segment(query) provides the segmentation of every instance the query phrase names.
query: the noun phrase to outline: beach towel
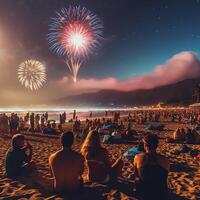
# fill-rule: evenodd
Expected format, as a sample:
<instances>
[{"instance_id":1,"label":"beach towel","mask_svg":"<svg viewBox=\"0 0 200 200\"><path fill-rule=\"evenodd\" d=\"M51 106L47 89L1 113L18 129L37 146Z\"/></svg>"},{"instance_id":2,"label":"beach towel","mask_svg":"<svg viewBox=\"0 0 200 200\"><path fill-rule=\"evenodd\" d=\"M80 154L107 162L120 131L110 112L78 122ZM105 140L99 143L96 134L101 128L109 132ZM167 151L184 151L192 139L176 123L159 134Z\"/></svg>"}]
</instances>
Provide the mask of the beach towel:
<instances>
[{"instance_id":1,"label":"beach towel","mask_svg":"<svg viewBox=\"0 0 200 200\"><path fill-rule=\"evenodd\" d=\"M194 157L198 155L199 153L199 151L197 150L191 150L190 153L191 156Z\"/></svg>"},{"instance_id":2,"label":"beach towel","mask_svg":"<svg viewBox=\"0 0 200 200\"><path fill-rule=\"evenodd\" d=\"M200 155L199 153L196 157L196 159L200 161Z\"/></svg>"},{"instance_id":3,"label":"beach towel","mask_svg":"<svg viewBox=\"0 0 200 200\"><path fill-rule=\"evenodd\" d=\"M162 131L164 127L164 125L162 124L156 125L158 124L148 124L150 125L146 125L145 128L147 130L155 130Z\"/></svg>"},{"instance_id":4,"label":"beach towel","mask_svg":"<svg viewBox=\"0 0 200 200\"><path fill-rule=\"evenodd\" d=\"M173 138L166 138L165 142L166 140L166 143L174 143L175 142Z\"/></svg>"},{"instance_id":5,"label":"beach towel","mask_svg":"<svg viewBox=\"0 0 200 200\"><path fill-rule=\"evenodd\" d=\"M188 146L184 145L182 145L175 150L179 151L181 153L187 153L191 150Z\"/></svg>"},{"instance_id":6,"label":"beach towel","mask_svg":"<svg viewBox=\"0 0 200 200\"><path fill-rule=\"evenodd\" d=\"M111 124L107 125L103 125L103 127L101 128L106 129L113 129L117 128L116 124Z\"/></svg>"},{"instance_id":7,"label":"beach towel","mask_svg":"<svg viewBox=\"0 0 200 200\"><path fill-rule=\"evenodd\" d=\"M106 144L111 142L111 140L112 136L108 135L104 135L103 138L103 143L105 143Z\"/></svg>"},{"instance_id":8,"label":"beach towel","mask_svg":"<svg viewBox=\"0 0 200 200\"><path fill-rule=\"evenodd\" d=\"M44 128L43 131L44 134L52 135L56 135L56 130L53 128Z\"/></svg>"},{"instance_id":9,"label":"beach towel","mask_svg":"<svg viewBox=\"0 0 200 200\"><path fill-rule=\"evenodd\" d=\"M123 156L128 159L131 160L133 160L135 156L136 155L142 152L138 150L138 147L133 147L131 148L124 153Z\"/></svg>"}]
</instances>

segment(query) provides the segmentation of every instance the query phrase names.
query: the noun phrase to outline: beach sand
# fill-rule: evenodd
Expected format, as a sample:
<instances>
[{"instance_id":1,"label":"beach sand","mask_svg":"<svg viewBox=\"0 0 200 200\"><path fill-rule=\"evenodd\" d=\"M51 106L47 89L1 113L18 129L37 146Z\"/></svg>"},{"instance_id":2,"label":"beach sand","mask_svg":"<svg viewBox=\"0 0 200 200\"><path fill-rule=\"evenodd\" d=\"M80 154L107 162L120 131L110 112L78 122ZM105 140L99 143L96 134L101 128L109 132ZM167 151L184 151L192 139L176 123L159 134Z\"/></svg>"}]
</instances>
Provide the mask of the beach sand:
<instances>
[{"instance_id":1,"label":"beach sand","mask_svg":"<svg viewBox=\"0 0 200 200\"><path fill-rule=\"evenodd\" d=\"M0 151L0 156L1 160L0 165L1 168L0 173L0 199L19 199L23 200L28 199L32 200L36 199L40 200L44 199L48 200L55 199L59 200L64 199L74 200L75 199L80 200L85 199L83 200L111 199L109 200L121 199L126 200L131 199L135 200L133 189L133 181L126 179L132 172L133 162L124 159L123 177L115 185L108 186L97 183L85 182L85 188L79 194L63 197L54 194L52 188L52 180L48 165L48 158L50 154L56 151L60 148L59 139L58 137L52 137L48 136L42 137L39 135L28 135L27 137L33 148L33 159L37 164L37 172L29 177L27 178L21 178L18 180L13 180L9 179L5 176L4 159L5 154L10 145L10 139L6 139L0 138L0 142L1 146ZM164 131L158 133L161 138L159 147L159 151L170 159L171 163L171 171L169 174L169 184L170 188L174 193L173 199L189 199L193 200L200 199L200 162L186 153L183 153L179 155L175 155L173 152L180 144L171 144L165 143L164 138L168 136L172 136L172 132L180 125L175 123L167 123ZM135 145L125 144L108 144L104 145L110 153L112 159L114 160L123 154L128 149ZM73 148L78 151L79 151L81 145L80 142L76 142ZM200 145L187 145L193 149L196 149L200 151ZM143 131L143 125L139 125L135 128L140 131ZM85 170L84 177L85 177L86 171Z\"/></svg>"}]
</instances>

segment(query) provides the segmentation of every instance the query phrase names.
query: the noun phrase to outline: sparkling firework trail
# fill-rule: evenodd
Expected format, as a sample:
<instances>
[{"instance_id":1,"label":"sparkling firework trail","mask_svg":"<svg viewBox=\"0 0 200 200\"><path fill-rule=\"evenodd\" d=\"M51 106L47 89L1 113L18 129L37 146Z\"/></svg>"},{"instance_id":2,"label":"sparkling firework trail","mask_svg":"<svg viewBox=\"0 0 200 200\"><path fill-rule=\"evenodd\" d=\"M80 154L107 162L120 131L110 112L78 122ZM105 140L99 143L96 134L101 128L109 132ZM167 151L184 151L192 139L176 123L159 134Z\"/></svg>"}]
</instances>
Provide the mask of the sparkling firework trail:
<instances>
[{"instance_id":1,"label":"sparkling firework trail","mask_svg":"<svg viewBox=\"0 0 200 200\"><path fill-rule=\"evenodd\" d=\"M87 57L94 52L94 50L100 46L100 42L102 38L103 32L103 26L101 20L94 14L90 11L83 7L83 8L79 6L73 7L70 6L68 9L64 8L59 12L56 12L56 17L52 18L52 22L49 27L49 33L47 37L49 44L51 50L59 55L64 56L71 57L75 57L79 59L83 59Z\"/></svg>"},{"instance_id":2,"label":"sparkling firework trail","mask_svg":"<svg viewBox=\"0 0 200 200\"><path fill-rule=\"evenodd\" d=\"M17 73L19 82L24 86L29 89L32 90L37 90L43 86L43 85L46 81L46 69L42 63L38 61L34 60L27 60L20 64Z\"/></svg>"},{"instance_id":3,"label":"sparkling firework trail","mask_svg":"<svg viewBox=\"0 0 200 200\"><path fill-rule=\"evenodd\" d=\"M82 63L79 59L69 58L71 59L66 60L66 63L69 69L72 74L72 78L75 84L77 81L77 75L79 70Z\"/></svg>"}]
</instances>

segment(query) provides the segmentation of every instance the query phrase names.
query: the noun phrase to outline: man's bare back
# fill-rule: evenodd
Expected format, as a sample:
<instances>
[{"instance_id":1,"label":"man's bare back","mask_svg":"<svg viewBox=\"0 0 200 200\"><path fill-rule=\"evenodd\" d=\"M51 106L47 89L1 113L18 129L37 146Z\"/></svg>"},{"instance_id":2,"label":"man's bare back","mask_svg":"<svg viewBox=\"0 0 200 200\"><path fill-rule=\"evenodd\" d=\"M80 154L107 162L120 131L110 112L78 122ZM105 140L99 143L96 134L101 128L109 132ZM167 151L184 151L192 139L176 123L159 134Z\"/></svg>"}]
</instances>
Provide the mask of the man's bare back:
<instances>
[{"instance_id":1,"label":"man's bare back","mask_svg":"<svg viewBox=\"0 0 200 200\"><path fill-rule=\"evenodd\" d=\"M145 155L145 153L141 153L137 155L136 154L134 161L134 166L138 176L141 177L142 171L144 167L147 163L146 153ZM169 161L166 157L162 156L163 155L156 154L156 156L157 164L158 164L162 167L167 171L169 171L170 166Z\"/></svg>"},{"instance_id":2,"label":"man's bare back","mask_svg":"<svg viewBox=\"0 0 200 200\"><path fill-rule=\"evenodd\" d=\"M82 155L72 150L71 147L72 146L74 137L72 132L67 132L62 134L61 139L62 148L61 150L56 152L49 157L49 164L52 174L54 178L54 188L56 192L75 192L79 189L82 184L82 182L81 178L84 168L84 159Z\"/></svg>"},{"instance_id":3,"label":"man's bare back","mask_svg":"<svg viewBox=\"0 0 200 200\"><path fill-rule=\"evenodd\" d=\"M52 173L54 177L54 186L57 192L58 191L64 191L62 190L72 191L72 192L80 188L80 179L83 172L84 165L84 161L83 157L79 154L73 151L69 150L69 151L62 150L57 152L50 156L49 160L49 164L51 168Z\"/></svg>"}]
</instances>

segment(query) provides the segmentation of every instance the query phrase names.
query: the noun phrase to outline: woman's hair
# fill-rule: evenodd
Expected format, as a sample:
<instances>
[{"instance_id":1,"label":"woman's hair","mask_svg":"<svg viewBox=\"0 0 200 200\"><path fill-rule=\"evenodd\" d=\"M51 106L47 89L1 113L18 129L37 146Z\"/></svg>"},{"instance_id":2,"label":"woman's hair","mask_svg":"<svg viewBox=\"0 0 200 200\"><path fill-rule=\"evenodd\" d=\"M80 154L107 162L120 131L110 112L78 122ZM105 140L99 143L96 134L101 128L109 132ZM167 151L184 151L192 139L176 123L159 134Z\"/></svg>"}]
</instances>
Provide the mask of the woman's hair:
<instances>
[{"instance_id":1,"label":"woman's hair","mask_svg":"<svg viewBox=\"0 0 200 200\"><path fill-rule=\"evenodd\" d=\"M93 155L97 154L101 149L102 149L100 141L99 133L95 130L91 131L90 131L87 136L82 146L81 151L81 153L84 157L88 152Z\"/></svg>"}]
</instances>

